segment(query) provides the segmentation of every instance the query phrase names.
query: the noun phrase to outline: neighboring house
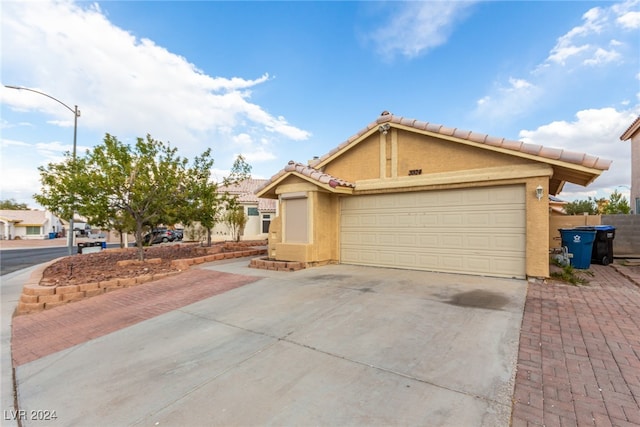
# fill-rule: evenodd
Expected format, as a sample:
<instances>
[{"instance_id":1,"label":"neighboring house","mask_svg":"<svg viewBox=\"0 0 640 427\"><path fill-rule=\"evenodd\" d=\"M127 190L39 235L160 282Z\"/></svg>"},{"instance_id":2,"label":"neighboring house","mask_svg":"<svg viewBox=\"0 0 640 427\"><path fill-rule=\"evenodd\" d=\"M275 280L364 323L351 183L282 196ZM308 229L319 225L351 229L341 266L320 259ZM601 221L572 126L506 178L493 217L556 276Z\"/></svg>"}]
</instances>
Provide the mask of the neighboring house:
<instances>
[{"instance_id":1,"label":"neighboring house","mask_svg":"<svg viewBox=\"0 0 640 427\"><path fill-rule=\"evenodd\" d=\"M64 227L62 222L59 218L48 211L36 210L0 210L0 239L41 239L48 238L50 233L55 233L62 232Z\"/></svg>"},{"instance_id":2,"label":"neighboring house","mask_svg":"<svg viewBox=\"0 0 640 427\"><path fill-rule=\"evenodd\" d=\"M276 216L276 201L272 199L267 199L259 198L255 195L255 191L266 184L269 181L265 179L246 179L235 185L227 186L222 186L217 190L222 193L226 192L231 195L236 196L239 203L243 208L247 218L247 222L242 233L242 240L253 240L266 239L272 218ZM214 227L212 235L213 239L232 239L231 232L227 226L221 222Z\"/></svg>"},{"instance_id":3,"label":"neighboring house","mask_svg":"<svg viewBox=\"0 0 640 427\"><path fill-rule=\"evenodd\" d=\"M257 191L257 197L278 199L280 215L272 220L269 235L269 257L277 260L300 261L312 265L336 262L340 263L518 278L549 276L549 195L558 195L566 182L587 186L610 166L610 161L580 153L529 144L400 117L384 112L378 119L331 151L307 165L291 161L264 186Z\"/></svg>"},{"instance_id":4,"label":"neighboring house","mask_svg":"<svg viewBox=\"0 0 640 427\"><path fill-rule=\"evenodd\" d=\"M549 195L549 211L551 215L567 215L564 206L569 202L567 202L556 197L551 195Z\"/></svg>"},{"instance_id":5,"label":"neighboring house","mask_svg":"<svg viewBox=\"0 0 640 427\"><path fill-rule=\"evenodd\" d=\"M633 213L640 214L640 115L627 129L619 138L623 141L631 140L631 186L629 203Z\"/></svg>"}]
</instances>

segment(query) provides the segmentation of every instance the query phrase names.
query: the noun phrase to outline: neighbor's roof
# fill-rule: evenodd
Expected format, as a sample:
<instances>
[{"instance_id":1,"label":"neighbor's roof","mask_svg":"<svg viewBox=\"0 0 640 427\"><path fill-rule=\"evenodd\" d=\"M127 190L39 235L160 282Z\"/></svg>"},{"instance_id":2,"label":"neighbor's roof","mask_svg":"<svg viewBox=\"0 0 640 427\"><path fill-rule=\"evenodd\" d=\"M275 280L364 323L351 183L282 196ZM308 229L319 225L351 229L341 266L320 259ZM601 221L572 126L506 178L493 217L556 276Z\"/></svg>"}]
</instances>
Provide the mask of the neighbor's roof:
<instances>
[{"instance_id":1,"label":"neighbor's roof","mask_svg":"<svg viewBox=\"0 0 640 427\"><path fill-rule=\"evenodd\" d=\"M239 202L248 204L257 202L259 211L268 212L276 212L276 201L272 199L267 199L259 198L255 195L256 190L268 183L270 181L266 179L258 179L250 178L240 181L239 183L227 186L220 186L218 189L219 192L228 192L229 194L236 195Z\"/></svg>"},{"instance_id":2,"label":"neighbor's roof","mask_svg":"<svg viewBox=\"0 0 640 427\"><path fill-rule=\"evenodd\" d=\"M619 138L623 141L625 141L632 138L640 129L640 116L634 120L634 121Z\"/></svg>"},{"instance_id":3,"label":"neighbor's roof","mask_svg":"<svg viewBox=\"0 0 640 427\"><path fill-rule=\"evenodd\" d=\"M0 219L10 222L18 223L22 226L41 226L46 222L45 211L35 210L0 210Z\"/></svg>"}]
</instances>

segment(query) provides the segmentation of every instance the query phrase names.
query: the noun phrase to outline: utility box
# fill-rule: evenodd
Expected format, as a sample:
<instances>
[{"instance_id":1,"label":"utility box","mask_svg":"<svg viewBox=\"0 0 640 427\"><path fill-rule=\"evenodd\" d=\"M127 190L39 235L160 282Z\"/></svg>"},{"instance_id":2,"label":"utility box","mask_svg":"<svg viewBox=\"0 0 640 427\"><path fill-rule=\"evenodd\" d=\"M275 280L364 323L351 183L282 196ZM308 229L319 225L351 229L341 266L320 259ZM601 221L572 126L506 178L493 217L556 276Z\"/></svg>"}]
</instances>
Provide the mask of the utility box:
<instances>
[{"instance_id":1,"label":"utility box","mask_svg":"<svg viewBox=\"0 0 640 427\"><path fill-rule=\"evenodd\" d=\"M101 242L82 242L78 243L78 254L84 254L100 252L103 248L102 247Z\"/></svg>"}]
</instances>

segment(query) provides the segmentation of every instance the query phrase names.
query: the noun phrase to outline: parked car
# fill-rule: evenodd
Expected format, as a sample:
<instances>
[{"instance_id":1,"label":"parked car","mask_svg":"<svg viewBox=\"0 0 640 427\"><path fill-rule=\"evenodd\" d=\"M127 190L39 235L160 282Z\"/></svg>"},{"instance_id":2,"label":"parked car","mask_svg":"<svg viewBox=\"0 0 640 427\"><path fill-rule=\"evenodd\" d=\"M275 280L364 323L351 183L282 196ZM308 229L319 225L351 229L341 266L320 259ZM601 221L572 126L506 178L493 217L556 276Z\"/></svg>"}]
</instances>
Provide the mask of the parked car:
<instances>
[{"instance_id":1,"label":"parked car","mask_svg":"<svg viewBox=\"0 0 640 427\"><path fill-rule=\"evenodd\" d=\"M174 229L176 230L172 230L175 236L175 240L181 241L182 239L183 241L183 230L181 229Z\"/></svg>"},{"instance_id":2,"label":"parked car","mask_svg":"<svg viewBox=\"0 0 640 427\"><path fill-rule=\"evenodd\" d=\"M171 242L177 239L172 230L164 229L155 229L150 232L144 235L143 240L144 245L149 245L161 243Z\"/></svg>"}]
</instances>

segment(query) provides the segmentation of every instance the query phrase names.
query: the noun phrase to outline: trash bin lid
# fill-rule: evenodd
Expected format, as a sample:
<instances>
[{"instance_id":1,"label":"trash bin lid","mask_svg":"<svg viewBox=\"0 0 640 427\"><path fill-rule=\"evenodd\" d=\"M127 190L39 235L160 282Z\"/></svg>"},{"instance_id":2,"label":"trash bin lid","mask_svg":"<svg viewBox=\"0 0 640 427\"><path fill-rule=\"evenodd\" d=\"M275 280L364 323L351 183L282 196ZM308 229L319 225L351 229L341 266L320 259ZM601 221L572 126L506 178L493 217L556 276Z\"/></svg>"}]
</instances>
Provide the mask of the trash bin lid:
<instances>
[{"instance_id":1,"label":"trash bin lid","mask_svg":"<svg viewBox=\"0 0 640 427\"><path fill-rule=\"evenodd\" d=\"M602 231L611 231L615 230L615 227L610 225L596 225L592 226L584 226L574 227L577 229L581 230Z\"/></svg>"}]
</instances>

